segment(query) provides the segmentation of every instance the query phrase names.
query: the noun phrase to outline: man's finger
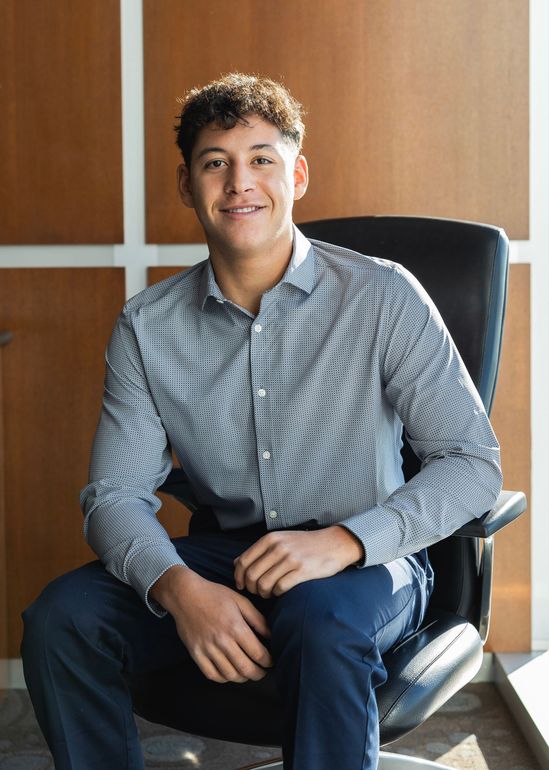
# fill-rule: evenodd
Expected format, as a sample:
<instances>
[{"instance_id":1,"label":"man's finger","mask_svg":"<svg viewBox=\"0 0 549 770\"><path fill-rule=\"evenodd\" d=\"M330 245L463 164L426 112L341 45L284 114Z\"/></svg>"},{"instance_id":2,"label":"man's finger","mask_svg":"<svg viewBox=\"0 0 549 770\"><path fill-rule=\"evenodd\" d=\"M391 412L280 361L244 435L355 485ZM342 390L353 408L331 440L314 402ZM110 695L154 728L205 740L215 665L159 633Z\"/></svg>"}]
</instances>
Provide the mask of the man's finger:
<instances>
[{"instance_id":1,"label":"man's finger","mask_svg":"<svg viewBox=\"0 0 549 770\"><path fill-rule=\"evenodd\" d=\"M270 653L267 649L250 630L249 635L243 635L237 639L237 641L244 653L248 658L263 669L267 669L273 667L273 661Z\"/></svg>"},{"instance_id":2,"label":"man's finger","mask_svg":"<svg viewBox=\"0 0 549 770\"><path fill-rule=\"evenodd\" d=\"M241 645L237 639L233 639L225 648L217 648L220 654L216 654L214 661L218 667L225 666L223 670L231 681L246 681L250 679L257 681L265 676L265 666L260 665L253 657L254 650L259 650L258 657L262 657L261 652L262 646L248 626L248 635L252 639L247 639L244 633L244 645ZM223 662L223 657L226 658L231 667L235 670L238 678L235 678L229 667ZM246 649L249 645L250 650Z\"/></svg>"},{"instance_id":3,"label":"man's finger","mask_svg":"<svg viewBox=\"0 0 549 770\"><path fill-rule=\"evenodd\" d=\"M205 677L210 680L219 683L223 683L227 681L223 674L219 670L215 664L211 661L209 657L201 653L197 653L194 657L195 662Z\"/></svg>"},{"instance_id":4,"label":"man's finger","mask_svg":"<svg viewBox=\"0 0 549 770\"><path fill-rule=\"evenodd\" d=\"M242 589L245 585L245 573L251 566L267 556L270 546L268 541L266 541L264 536L236 558L233 562L235 566L235 581L237 588Z\"/></svg>"},{"instance_id":5,"label":"man's finger","mask_svg":"<svg viewBox=\"0 0 549 770\"><path fill-rule=\"evenodd\" d=\"M273 666L273 661L270 652L258 638L252 629L254 629L265 638L270 637L270 631L265 623L263 632L256 626L254 626L254 619L251 615L247 616L243 611L243 616L248 625L246 627L236 640L247 656L263 668L269 668Z\"/></svg>"},{"instance_id":6,"label":"man's finger","mask_svg":"<svg viewBox=\"0 0 549 770\"><path fill-rule=\"evenodd\" d=\"M272 588L271 596L279 596L285 593L297 585L310 579L312 579L297 570L291 570L280 577Z\"/></svg>"},{"instance_id":7,"label":"man's finger","mask_svg":"<svg viewBox=\"0 0 549 770\"><path fill-rule=\"evenodd\" d=\"M289 564L287 560L280 562L275 562L273 566L265 571L256 581L252 581L246 578L246 588L252 593L260 595L263 598L269 598L274 595L274 588L281 579L295 571L295 565Z\"/></svg>"},{"instance_id":8,"label":"man's finger","mask_svg":"<svg viewBox=\"0 0 549 770\"><path fill-rule=\"evenodd\" d=\"M258 582L268 573L277 568L282 562L280 555L276 553L275 548L264 554L244 569L241 579L242 587L255 594L259 593L257 586Z\"/></svg>"},{"instance_id":9,"label":"man's finger","mask_svg":"<svg viewBox=\"0 0 549 770\"><path fill-rule=\"evenodd\" d=\"M229 681L242 683L250 678L245 672L247 660L249 663L249 672L254 673L253 669L259 668L243 654L235 644L235 651L230 654L218 648L208 652L210 660L225 681Z\"/></svg>"},{"instance_id":10,"label":"man's finger","mask_svg":"<svg viewBox=\"0 0 549 770\"><path fill-rule=\"evenodd\" d=\"M241 613L248 624L250 626L260 635L265 638L270 638L271 633L266 619L249 600L245 597L237 595L237 599Z\"/></svg>"}]
</instances>

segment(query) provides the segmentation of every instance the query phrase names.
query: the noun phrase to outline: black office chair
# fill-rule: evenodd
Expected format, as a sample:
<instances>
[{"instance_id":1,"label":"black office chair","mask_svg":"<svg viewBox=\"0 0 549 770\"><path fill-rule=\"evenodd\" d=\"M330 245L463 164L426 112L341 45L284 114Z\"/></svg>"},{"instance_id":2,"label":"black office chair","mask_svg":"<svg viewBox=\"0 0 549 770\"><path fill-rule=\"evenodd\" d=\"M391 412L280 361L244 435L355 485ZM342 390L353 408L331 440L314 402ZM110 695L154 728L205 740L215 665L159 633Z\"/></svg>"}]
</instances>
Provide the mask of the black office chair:
<instances>
[{"instance_id":1,"label":"black office chair","mask_svg":"<svg viewBox=\"0 0 549 770\"><path fill-rule=\"evenodd\" d=\"M459 529L453 536L428 548L436 576L436 586L422 629L389 651L383 658L388 674L387 682L377 690L381 745L386 746L418 726L475 676L481 664L483 644L488 634L492 575L493 534L519 516L526 508L525 495L519 492L502 492L493 510ZM358 252L400 262L418 278L437 305L489 412L493 401L501 346L508 273L508 240L502 229L480 224L439 219L408 217L358 217L305 223L298 227L309 238L335 243ZM273 746L281 743L281 708L271 672L260 682L217 684L206 679L194 665L163 670L134 680L131 684L135 712L151 721L203 736L249 744ZM403 467L407 480L419 470L419 461L406 443L403 449ZM382 754L380 765L387 769L405 766L406 758ZM161 490L178 497L178 470L174 470ZM253 767L282 770L282 762L271 760Z\"/></svg>"}]
</instances>

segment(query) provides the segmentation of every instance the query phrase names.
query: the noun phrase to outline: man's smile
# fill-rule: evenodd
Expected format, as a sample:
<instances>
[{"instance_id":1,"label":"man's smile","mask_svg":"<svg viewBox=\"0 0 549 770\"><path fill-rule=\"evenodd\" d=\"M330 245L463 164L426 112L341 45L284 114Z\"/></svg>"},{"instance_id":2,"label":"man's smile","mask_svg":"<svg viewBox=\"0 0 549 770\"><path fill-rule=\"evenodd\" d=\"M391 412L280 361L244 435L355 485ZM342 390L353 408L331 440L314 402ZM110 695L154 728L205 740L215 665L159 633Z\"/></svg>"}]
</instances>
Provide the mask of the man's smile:
<instances>
[{"instance_id":1,"label":"man's smile","mask_svg":"<svg viewBox=\"0 0 549 770\"><path fill-rule=\"evenodd\" d=\"M238 206L228 207L220 209L222 213L227 214L231 216L237 216L239 217L252 215L265 208L264 206L252 205L246 206Z\"/></svg>"}]
</instances>

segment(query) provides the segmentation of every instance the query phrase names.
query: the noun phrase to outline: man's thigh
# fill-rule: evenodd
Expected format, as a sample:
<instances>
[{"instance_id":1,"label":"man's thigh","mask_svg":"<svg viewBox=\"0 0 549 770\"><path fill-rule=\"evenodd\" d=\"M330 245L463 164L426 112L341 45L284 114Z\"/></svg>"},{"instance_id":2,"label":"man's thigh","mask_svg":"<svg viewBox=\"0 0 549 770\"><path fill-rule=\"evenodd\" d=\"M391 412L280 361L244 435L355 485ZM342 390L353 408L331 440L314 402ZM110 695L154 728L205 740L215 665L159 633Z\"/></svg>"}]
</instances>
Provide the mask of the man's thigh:
<instances>
[{"instance_id":1,"label":"man's thigh","mask_svg":"<svg viewBox=\"0 0 549 770\"><path fill-rule=\"evenodd\" d=\"M120 581L109 573L99 561L94 561L61 576L52 581L23 615L27 629L27 650L29 640L40 640L45 634L55 646L70 648L73 652L78 649L78 639L83 639L117 657L128 673L151 670L188 660L189 656L179 637L172 617L166 613L160 618L148 608L132 586ZM188 566L206 579L234 587L234 558L250 544L246 541L227 538L222 535L208 533L177 538L173 541L177 551Z\"/></svg>"},{"instance_id":2,"label":"man's thigh","mask_svg":"<svg viewBox=\"0 0 549 770\"><path fill-rule=\"evenodd\" d=\"M412 556L399 559L387 564L358 569L351 567L331 577L308 581L295 587L276 600L267 618L274 635L290 636L299 633L305 638L310 638L312 644L331 646L340 640L363 638L365 646L373 643L381 654L417 629L423 620L431 589L431 582L421 562Z\"/></svg>"}]
</instances>

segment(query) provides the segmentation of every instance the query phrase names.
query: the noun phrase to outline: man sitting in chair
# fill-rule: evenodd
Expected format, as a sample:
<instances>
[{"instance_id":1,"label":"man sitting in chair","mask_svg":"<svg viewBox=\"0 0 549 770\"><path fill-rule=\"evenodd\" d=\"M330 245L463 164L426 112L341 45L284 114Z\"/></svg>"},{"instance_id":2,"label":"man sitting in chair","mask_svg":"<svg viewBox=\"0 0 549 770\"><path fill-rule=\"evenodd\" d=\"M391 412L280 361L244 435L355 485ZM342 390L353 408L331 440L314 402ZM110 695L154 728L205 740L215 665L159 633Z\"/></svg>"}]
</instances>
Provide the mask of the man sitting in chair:
<instances>
[{"instance_id":1,"label":"man sitting in chair","mask_svg":"<svg viewBox=\"0 0 549 770\"><path fill-rule=\"evenodd\" d=\"M208 259L130 298L117 321L107 350L104 401L92 455L90 481L81 494L87 540L100 559L53 581L25 614L24 666L35 711L59 770L144 768L128 684L131 674L174 665L190 656L206 677L218 683L260 680L272 666L284 708L283 760L285 770L374 770L380 743L375 688L386 680L382 654L421 625L434 581L425 548L492 507L501 486L498 445L479 397L434 304L416 280L401 266L307 238L292 223L292 204L306 193L309 169L301 148L304 131L300 106L279 83L253 76L232 74L186 95L176 136L184 159L178 170L180 199L197 213L209 248ZM190 535L171 540L155 515L161 504L155 494L172 467L172 451L182 466L192 515ZM402 425L423 465L418 475L404 484L400 454Z\"/></svg>"}]
</instances>

